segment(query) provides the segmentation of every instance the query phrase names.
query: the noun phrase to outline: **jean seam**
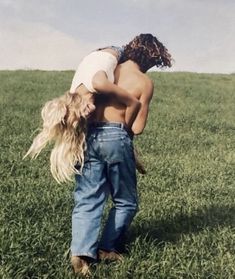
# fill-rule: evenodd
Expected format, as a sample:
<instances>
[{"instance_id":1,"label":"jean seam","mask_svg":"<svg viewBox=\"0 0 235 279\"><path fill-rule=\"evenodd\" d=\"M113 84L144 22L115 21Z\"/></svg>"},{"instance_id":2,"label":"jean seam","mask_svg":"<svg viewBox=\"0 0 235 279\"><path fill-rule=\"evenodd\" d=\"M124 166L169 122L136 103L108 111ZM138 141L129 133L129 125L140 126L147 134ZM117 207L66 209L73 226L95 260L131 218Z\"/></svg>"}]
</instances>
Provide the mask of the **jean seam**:
<instances>
[{"instance_id":1,"label":"jean seam","mask_svg":"<svg viewBox=\"0 0 235 279\"><path fill-rule=\"evenodd\" d=\"M97 259L97 255L94 256L93 254L85 252L86 253L77 252L79 253L72 253L72 256L85 256L90 257L94 259Z\"/></svg>"}]
</instances>

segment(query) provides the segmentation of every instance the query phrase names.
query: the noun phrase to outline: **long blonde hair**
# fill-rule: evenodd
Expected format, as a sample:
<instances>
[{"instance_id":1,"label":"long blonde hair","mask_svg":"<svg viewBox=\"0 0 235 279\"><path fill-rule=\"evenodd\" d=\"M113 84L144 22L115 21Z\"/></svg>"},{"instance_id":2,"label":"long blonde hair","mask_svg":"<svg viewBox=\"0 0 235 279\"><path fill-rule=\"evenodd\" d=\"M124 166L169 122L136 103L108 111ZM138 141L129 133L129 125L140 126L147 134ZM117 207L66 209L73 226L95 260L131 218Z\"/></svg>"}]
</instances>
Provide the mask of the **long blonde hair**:
<instances>
[{"instance_id":1,"label":"long blonde hair","mask_svg":"<svg viewBox=\"0 0 235 279\"><path fill-rule=\"evenodd\" d=\"M51 172L56 181L59 183L71 180L72 174L76 173L80 174L84 163L84 151L86 147L85 142L85 131L86 123L85 118L82 117L81 108L84 104L83 98L77 93L72 94L67 92L62 96L47 102L42 109L41 114L43 121L43 127L41 131L34 139L32 144L24 158L29 155L32 158L36 158L45 146L50 142L54 142L54 147L51 152L50 159L50 164ZM76 164L80 166L79 170L75 168Z\"/></svg>"}]
</instances>

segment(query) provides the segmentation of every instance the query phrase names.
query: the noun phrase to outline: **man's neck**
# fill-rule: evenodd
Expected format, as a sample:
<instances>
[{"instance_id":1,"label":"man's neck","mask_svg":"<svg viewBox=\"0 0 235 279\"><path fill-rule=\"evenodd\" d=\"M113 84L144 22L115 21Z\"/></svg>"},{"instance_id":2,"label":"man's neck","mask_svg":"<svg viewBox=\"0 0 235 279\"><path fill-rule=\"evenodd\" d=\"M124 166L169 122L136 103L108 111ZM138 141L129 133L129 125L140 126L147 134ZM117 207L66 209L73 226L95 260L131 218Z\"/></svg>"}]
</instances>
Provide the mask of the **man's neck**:
<instances>
[{"instance_id":1,"label":"man's neck","mask_svg":"<svg viewBox=\"0 0 235 279\"><path fill-rule=\"evenodd\" d=\"M128 67L134 70L134 69L140 71L140 69L139 65L135 62L131 60L129 60L124 63L127 67Z\"/></svg>"}]
</instances>

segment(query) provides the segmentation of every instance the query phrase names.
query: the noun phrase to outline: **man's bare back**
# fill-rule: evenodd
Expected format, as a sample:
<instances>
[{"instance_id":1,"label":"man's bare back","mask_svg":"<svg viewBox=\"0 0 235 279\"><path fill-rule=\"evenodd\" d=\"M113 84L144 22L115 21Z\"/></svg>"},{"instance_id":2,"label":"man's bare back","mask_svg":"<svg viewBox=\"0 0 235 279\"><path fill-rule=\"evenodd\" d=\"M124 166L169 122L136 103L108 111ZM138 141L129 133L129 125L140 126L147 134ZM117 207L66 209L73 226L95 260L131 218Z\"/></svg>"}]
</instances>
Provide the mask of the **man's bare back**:
<instances>
[{"instance_id":1,"label":"man's bare back","mask_svg":"<svg viewBox=\"0 0 235 279\"><path fill-rule=\"evenodd\" d=\"M119 101L110 93L110 96L104 95L96 95L95 101L96 109L90 118L90 121L103 122L119 122L124 123L129 127L132 127L134 134L138 134L142 132L145 126L147 118L148 112L148 108L153 92L153 84L147 75L142 73L139 69L137 64L129 60L129 61L119 65L118 66L115 71L115 83L119 86L123 88L136 97L141 103L141 107L139 112L136 118L133 123L125 123L125 115L126 106Z\"/></svg>"}]
</instances>

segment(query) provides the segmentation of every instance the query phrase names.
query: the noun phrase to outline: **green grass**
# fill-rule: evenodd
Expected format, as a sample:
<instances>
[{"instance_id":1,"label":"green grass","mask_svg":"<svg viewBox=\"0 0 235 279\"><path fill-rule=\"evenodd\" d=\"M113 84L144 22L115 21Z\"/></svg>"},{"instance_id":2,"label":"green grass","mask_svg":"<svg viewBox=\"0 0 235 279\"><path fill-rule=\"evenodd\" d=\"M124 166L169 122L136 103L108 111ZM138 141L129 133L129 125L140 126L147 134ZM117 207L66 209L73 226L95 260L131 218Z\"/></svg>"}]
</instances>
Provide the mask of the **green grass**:
<instances>
[{"instance_id":1,"label":"green grass","mask_svg":"<svg viewBox=\"0 0 235 279\"><path fill-rule=\"evenodd\" d=\"M220 75L177 73L149 73L155 83L155 92L151 106L148 124L144 133L134 141L141 153L148 170L148 175L139 177L138 182L140 201L140 210L133 222L128 235L127 249L129 253L125 257L125 263L99 264L93 268L94 278L131 278L160 278L165 279L216 278L220 279L235 278L235 128L235 75ZM31 143L40 121L40 110L45 101L62 94L69 86L74 72L10 71L1 71L0 76L0 134L1 138L0 167L0 264L0 278L6 279L37 278L44 279L48 278L65 279L74 278L70 266L68 253L71 237L71 219L73 183L62 185L58 185L51 177L48 160L49 148L41 154L36 161L22 160L24 154Z\"/></svg>"}]
</instances>

